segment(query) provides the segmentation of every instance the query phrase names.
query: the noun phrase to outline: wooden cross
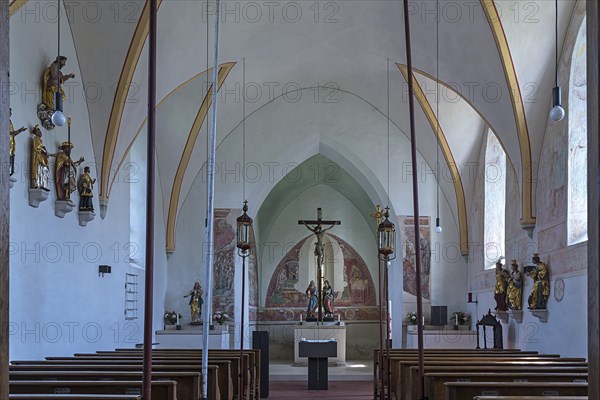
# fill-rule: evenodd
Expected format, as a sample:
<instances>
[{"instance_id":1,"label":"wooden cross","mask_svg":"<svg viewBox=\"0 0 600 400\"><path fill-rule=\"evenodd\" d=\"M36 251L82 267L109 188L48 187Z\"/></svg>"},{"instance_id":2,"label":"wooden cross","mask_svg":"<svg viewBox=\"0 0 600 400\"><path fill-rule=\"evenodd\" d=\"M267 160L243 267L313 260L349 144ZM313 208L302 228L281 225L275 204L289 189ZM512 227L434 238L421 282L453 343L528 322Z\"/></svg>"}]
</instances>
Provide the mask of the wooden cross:
<instances>
[{"instance_id":1,"label":"wooden cross","mask_svg":"<svg viewBox=\"0 0 600 400\"><path fill-rule=\"evenodd\" d=\"M324 248L323 241L324 233L337 225L341 225L341 221L337 220L322 220L322 208L317 208L317 220L299 220L298 224L306 226L310 231L316 235L317 241L315 248L315 255L317 258L318 274L317 278L318 282L318 322L322 322L322 302L323 268ZM324 225L328 227L323 228Z\"/></svg>"}]
</instances>

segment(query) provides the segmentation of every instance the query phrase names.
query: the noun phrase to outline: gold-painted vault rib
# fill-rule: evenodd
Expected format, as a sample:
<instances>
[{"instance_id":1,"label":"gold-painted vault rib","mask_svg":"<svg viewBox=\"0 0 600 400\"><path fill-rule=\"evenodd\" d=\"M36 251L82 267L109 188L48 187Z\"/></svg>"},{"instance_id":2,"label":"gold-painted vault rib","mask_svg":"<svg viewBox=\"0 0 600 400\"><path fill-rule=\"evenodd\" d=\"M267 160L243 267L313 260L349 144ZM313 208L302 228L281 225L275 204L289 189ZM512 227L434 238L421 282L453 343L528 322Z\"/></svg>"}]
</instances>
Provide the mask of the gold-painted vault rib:
<instances>
[{"instance_id":1,"label":"gold-painted vault rib","mask_svg":"<svg viewBox=\"0 0 600 400\"><path fill-rule=\"evenodd\" d=\"M463 185L461 175L454 157L442 128L438 124L438 120L431 106L413 72L414 84L414 94L430 124L438 142L451 174L456 198L457 206L461 255L465 256L469 254L467 216L466 203ZM408 69L405 65L397 64L397 66L408 82Z\"/></svg>"}]
</instances>

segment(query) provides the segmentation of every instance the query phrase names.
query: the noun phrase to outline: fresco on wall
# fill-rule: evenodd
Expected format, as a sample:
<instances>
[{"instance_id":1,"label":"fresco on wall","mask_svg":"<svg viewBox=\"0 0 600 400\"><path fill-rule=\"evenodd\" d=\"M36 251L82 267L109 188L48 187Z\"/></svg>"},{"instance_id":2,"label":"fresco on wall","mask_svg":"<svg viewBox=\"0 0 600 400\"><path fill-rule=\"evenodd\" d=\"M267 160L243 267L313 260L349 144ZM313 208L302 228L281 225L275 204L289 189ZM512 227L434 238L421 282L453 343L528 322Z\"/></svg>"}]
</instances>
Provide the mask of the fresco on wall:
<instances>
[{"instance_id":1,"label":"fresco on wall","mask_svg":"<svg viewBox=\"0 0 600 400\"><path fill-rule=\"evenodd\" d=\"M340 314L343 320L375 320L379 318L378 310L376 304L376 295L375 286L368 268L364 260L353 247L342 239L334 235L327 235L337 243L342 251L343 261L340 265L341 270L334 273L343 275L344 286L340 288L334 288L334 303L336 310L336 314ZM263 321L285 321L297 320L305 310L307 302L305 292L308 282L299 282L300 269L308 267L300 265L300 253L302 248L309 236L297 243L280 261L271 277L266 297L265 308L259 309L259 319Z\"/></svg>"},{"instance_id":2,"label":"fresco on wall","mask_svg":"<svg viewBox=\"0 0 600 400\"><path fill-rule=\"evenodd\" d=\"M235 238L236 220L238 213L241 214L241 210L223 209L214 209L214 243L215 249L213 283L213 314L218 311L225 312L232 316L234 312L234 281L236 245Z\"/></svg>"},{"instance_id":3,"label":"fresco on wall","mask_svg":"<svg viewBox=\"0 0 600 400\"><path fill-rule=\"evenodd\" d=\"M403 249L403 273L404 291L408 293L416 296L417 291L416 286L416 259L414 221L414 217L410 216L398 216L398 220L402 230L400 237L404 238ZM427 300L431 300L430 289L431 255L431 240L430 217L425 217L421 216L419 221L420 225L421 274L421 281L422 297Z\"/></svg>"}]
</instances>

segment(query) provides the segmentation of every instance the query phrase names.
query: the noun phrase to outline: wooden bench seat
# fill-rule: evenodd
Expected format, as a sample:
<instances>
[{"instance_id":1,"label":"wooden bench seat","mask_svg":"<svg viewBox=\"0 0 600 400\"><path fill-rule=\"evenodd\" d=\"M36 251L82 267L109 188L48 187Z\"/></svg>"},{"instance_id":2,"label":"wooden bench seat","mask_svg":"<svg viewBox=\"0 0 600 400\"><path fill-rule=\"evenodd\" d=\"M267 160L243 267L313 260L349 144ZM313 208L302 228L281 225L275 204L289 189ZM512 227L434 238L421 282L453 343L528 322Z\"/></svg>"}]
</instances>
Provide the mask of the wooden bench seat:
<instances>
[{"instance_id":1,"label":"wooden bench seat","mask_svg":"<svg viewBox=\"0 0 600 400\"><path fill-rule=\"evenodd\" d=\"M244 397L253 400L260 399L260 349L244 349L244 368L247 372L245 382ZM174 349L162 348L160 349L153 349L153 356L175 356L177 355L186 357L193 356L201 357L202 349ZM113 351L98 351L94 354L101 355L142 355L142 349L138 348L119 348ZM238 357L240 353L238 349L211 349L208 356L215 355L228 356L232 355ZM78 353L74 356L89 356L89 353ZM249 358L247 365L245 359L247 355Z\"/></svg>"},{"instance_id":2,"label":"wooden bench seat","mask_svg":"<svg viewBox=\"0 0 600 400\"><path fill-rule=\"evenodd\" d=\"M564 361L568 359L547 359L531 357L495 358L496 359L478 358L473 357L445 358L425 358L425 365L448 366L464 365L465 366L508 366L512 365L517 366L538 366L542 367L547 365L560 366L572 366L587 367L587 363L579 361ZM410 367L418 365L418 361L414 359L399 358L391 357L391 370L392 374L391 389L398 400L408 398L409 376L409 371Z\"/></svg>"},{"instance_id":3,"label":"wooden bench seat","mask_svg":"<svg viewBox=\"0 0 600 400\"><path fill-rule=\"evenodd\" d=\"M107 354L79 354L73 357L46 357L46 360L52 362L66 362L74 361L79 362L83 361L102 362L123 362L121 361L143 362L143 358L141 354L120 354L115 353ZM216 360L231 360L231 369L233 396L238 398L239 385L238 387L240 373L239 368L239 364L240 356L239 352L230 354L219 353L211 351L209 355L209 362ZM201 355L182 354L169 355L163 354L153 354L153 364L171 364L194 365L201 364ZM245 383L244 394L251 392L250 385L252 379L250 371L250 354L244 354L243 362L243 366L245 373Z\"/></svg>"},{"instance_id":4,"label":"wooden bench seat","mask_svg":"<svg viewBox=\"0 0 600 400\"><path fill-rule=\"evenodd\" d=\"M588 400L588 396L476 396L473 400Z\"/></svg>"},{"instance_id":5,"label":"wooden bench seat","mask_svg":"<svg viewBox=\"0 0 600 400\"><path fill-rule=\"evenodd\" d=\"M97 364L57 364L59 365L39 363L32 364L20 363L19 365L9 365L9 373L27 371L39 372L44 371L50 372L72 371L113 372L127 372L125 371L140 373L142 372L142 364L107 364L103 363ZM230 367L231 361L220 360L209 365L209 389L211 386L211 371L215 371L217 379L215 379L218 390L219 398L225 400L229 400L233 399L233 392ZM200 366L178 365L155 365L152 366L152 373L163 372L194 372L201 373ZM217 368L211 368L211 365Z\"/></svg>"},{"instance_id":6,"label":"wooden bench seat","mask_svg":"<svg viewBox=\"0 0 600 400\"><path fill-rule=\"evenodd\" d=\"M107 380L118 381L124 380L129 381L141 381L143 376L142 372L132 371L11 371L8 378L12 381L28 380L57 381L68 381L79 380L88 381L92 380L105 381ZM199 400L201 397L201 374L197 372L174 371L170 372L152 372L152 380L173 380L177 382L176 394L179 399ZM220 399L217 377L217 366L209 366L209 392L208 394L210 399Z\"/></svg>"},{"instance_id":7,"label":"wooden bench seat","mask_svg":"<svg viewBox=\"0 0 600 400\"><path fill-rule=\"evenodd\" d=\"M101 394L97 395L91 394L13 394L9 396L9 400L142 400L142 396L132 395L109 395Z\"/></svg>"},{"instance_id":8,"label":"wooden bench seat","mask_svg":"<svg viewBox=\"0 0 600 400\"><path fill-rule=\"evenodd\" d=\"M522 351L518 349L475 349L471 348L465 349L424 349L425 356L450 356L454 355L462 357L463 356L474 355L487 356L489 355L494 357L499 356L503 357L507 356L518 356L527 355L534 356L539 353L536 351ZM374 353L373 366L374 398L377 399L379 394L377 385L379 381L379 375L380 371L379 364L379 349L374 349ZM418 357L418 349L411 349L394 348L389 350L390 356L411 356ZM384 380L384 385L387 386L388 377L387 368L387 356L384 350Z\"/></svg>"},{"instance_id":9,"label":"wooden bench seat","mask_svg":"<svg viewBox=\"0 0 600 400\"><path fill-rule=\"evenodd\" d=\"M498 382L580 382L587 383L587 373L557 373L529 372L525 373L505 372L464 372L441 373L425 373L425 394L429 400L443 400L446 395L446 389L443 383L450 382L487 382L491 381ZM414 398L411 395L410 399Z\"/></svg>"},{"instance_id":10,"label":"wooden bench seat","mask_svg":"<svg viewBox=\"0 0 600 400\"><path fill-rule=\"evenodd\" d=\"M9 381L9 390L11 394L106 394L129 395L141 395L142 389L142 381ZM177 400L176 391L177 382L173 381L152 381L152 400Z\"/></svg>"},{"instance_id":11,"label":"wooden bench seat","mask_svg":"<svg viewBox=\"0 0 600 400\"><path fill-rule=\"evenodd\" d=\"M243 367L246 372L245 379L244 398L252 400L260 399L260 349L244 349L244 365ZM153 357L179 357L192 358L196 357L201 358L202 350L198 349L153 349ZM74 357L87 357L95 355L112 357L124 355L131 356L141 356L143 350L139 349L118 349L114 351L98 351L92 354L88 353L76 353ZM211 349L208 356L232 356L239 357L239 350L235 349Z\"/></svg>"},{"instance_id":12,"label":"wooden bench seat","mask_svg":"<svg viewBox=\"0 0 600 400\"><path fill-rule=\"evenodd\" d=\"M487 382L448 382L444 383L446 390L446 400L461 400L472 399L477 396L491 395L496 396L523 396L587 396L588 387L587 383L557 382L500 382L491 381Z\"/></svg>"},{"instance_id":13,"label":"wooden bench seat","mask_svg":"<svg viewBox=\"0 0 600 400\"><path fill-rule=\"evenodd\" d=\"M440 372L458 373L467 375L470 373L487 372L508 373L520 374L525 373L570 373L587 374L588 370L586 366L581 367L559 366L546 366L540 367L539 365L527 366L484 366L480 365L474 366L457 365L441 366L435 366L428 365L424 367L424 374ZM418 399L419 371L418 365L409 367L409 387L405 393L408 393L407 399Z\"/></svg>"},{"instance_id":14,"label":"wooden bench seat","mask_svg":"<svg viewBox=\"0 0 600 400\"><path fill-rule=\"evenodd\" d=\"M487 360L506 361L518 359L519 360L533 361L558 360L560 356L556 354L536 355L521 352L513 354L507 353L480 353L473 352L463 354L446 352L444 353L426 353L424 356L425 360L463 360L467 359L478 360ZM399 360L411 360L418 361L418 354L400 354L391 354L389 358L390 369L391 389L393 393L397 393L397 381L401 372L396 363ZM387 387L388 376L387 378L387 361L384 361L384 383ZM586 359L578 358L573 358L569 359L560 359L563 361L584 362ZM374 382L377 383L378 371L374 371Z\"/></svg>"}]
</instances>

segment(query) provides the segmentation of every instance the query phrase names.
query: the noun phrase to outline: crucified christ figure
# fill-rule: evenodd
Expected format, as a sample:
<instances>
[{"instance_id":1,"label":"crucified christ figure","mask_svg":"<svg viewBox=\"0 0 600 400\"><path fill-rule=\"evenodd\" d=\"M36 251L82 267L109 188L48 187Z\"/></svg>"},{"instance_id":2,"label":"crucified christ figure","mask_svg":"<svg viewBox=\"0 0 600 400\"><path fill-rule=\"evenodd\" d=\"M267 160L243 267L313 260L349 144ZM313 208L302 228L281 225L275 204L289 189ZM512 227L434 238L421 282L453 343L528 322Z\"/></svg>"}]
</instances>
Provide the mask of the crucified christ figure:
<instances>
[{"instance_id":1,"label":"crucified christ figure","mask_svg":"<svg viewBox=\"0 0 600 400\"><path fill-rule=\"evenodd\" d=\"M323 281L324 247L323 240L325 232L331 229L335 226L341 224L341 221L330 221L322 220L322 212L321 208L318 208L317 213L317 220L299 220L298 224L304 225L308 229L314 234L316 235L317 241L315 248L315 255L317 258L317 267L318 275L317 277L319 298L318 305L318 321L322 322L323 312L322 314L323 304L322 293ZM323 228L324 225L328 227Z\"/></svg>"}]
</instances>

